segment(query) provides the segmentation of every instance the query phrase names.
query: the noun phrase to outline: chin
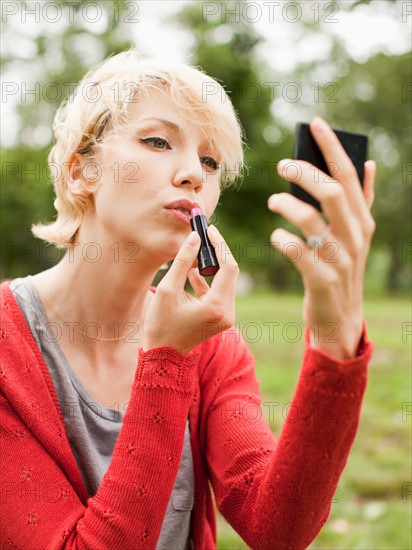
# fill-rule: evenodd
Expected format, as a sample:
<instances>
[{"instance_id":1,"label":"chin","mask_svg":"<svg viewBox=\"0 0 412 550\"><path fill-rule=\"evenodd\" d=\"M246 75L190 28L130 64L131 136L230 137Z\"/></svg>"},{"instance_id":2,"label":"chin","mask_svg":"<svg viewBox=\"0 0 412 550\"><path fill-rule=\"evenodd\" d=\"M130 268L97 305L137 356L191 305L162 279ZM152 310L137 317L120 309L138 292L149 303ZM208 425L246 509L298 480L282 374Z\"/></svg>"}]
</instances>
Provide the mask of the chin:
<instances>
[{"instance_id":1,"label":"chin","mask_svg":"<svg viewBox=\"0 0 412 550\"><path fill-rule=\"evenodd\" d=\"M156 243L153 252L159 255L165 263L170 261L174 259L186 238L188 234L186 234L176 235L178 234L170 235L170 233L168 237L161 237Z\"/></svg>"}]
</instances>

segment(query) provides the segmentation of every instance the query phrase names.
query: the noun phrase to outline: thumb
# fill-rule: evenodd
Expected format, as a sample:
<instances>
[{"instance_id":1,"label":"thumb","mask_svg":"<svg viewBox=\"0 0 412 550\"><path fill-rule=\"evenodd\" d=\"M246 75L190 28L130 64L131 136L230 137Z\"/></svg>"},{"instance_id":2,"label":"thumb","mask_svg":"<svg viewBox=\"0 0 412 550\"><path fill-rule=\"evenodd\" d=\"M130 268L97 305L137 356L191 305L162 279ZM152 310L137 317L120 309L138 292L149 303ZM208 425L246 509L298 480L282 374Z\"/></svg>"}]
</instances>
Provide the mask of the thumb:
<instances>
[{"instance_id":1,"label":"thumb","mask_svg":"<svg viewBox=\"0 0 412 550\"><path fill-rule=\"evenodd\" d=\"M198 254L200 242L200 236L194 231L192 231L183 243L176 256L169 270L161 282L162 286L165 285L169 286L175 290L184 287L190 270L193 266Z\"/></svg>"}]
</instances>

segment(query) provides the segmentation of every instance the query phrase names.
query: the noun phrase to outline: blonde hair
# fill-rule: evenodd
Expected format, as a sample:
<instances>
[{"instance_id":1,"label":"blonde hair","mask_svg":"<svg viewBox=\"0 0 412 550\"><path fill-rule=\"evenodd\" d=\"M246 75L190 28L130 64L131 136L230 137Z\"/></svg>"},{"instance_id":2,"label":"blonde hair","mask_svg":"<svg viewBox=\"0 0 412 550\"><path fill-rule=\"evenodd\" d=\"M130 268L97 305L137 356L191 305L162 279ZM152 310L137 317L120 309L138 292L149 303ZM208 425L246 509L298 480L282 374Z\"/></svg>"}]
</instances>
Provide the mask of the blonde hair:
<instances>
[{"instance_id":1,"label":"blonde hair","mask_svg":"<svg viewBox=\"0 0 412 550\"><path fill-rule=\"evenodd\" d=\"M221 159L221 185L233 183L241 174L243 167L243 133L237 115L229 98L220 84L197 68L189 65L172 65L149 59L135 50L131 49L109 57L85 75L71 96L66 99L57 110L53 124L55 140L48 157L56 197L54 204L57 211L57 219L51 224L34 224L31 231L34 235L60 248L69 248L73 246L76 233L81 224L84 213L92 198L90 194L74 193L69 189L70 165L75 153L88 160L93 159L99 145L120 127L127 125L129 106L134 104L139 96L154 90L165 94L187 120L198 125L212 150ZM96 181L82 181L85 190L92 194L100 184Z\"/></svg>"}]
</instances>

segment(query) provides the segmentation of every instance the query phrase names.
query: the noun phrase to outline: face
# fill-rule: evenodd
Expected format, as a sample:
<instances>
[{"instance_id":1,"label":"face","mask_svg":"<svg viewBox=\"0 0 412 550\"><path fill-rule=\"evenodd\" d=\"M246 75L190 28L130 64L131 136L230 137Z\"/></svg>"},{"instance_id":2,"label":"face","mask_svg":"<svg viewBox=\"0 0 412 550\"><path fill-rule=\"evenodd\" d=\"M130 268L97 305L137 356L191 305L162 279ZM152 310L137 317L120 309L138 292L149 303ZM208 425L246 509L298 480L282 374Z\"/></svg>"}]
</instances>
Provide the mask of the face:
<instances>
[{"instance_id":1,"label":"face","mask_svg":"<svg viewBox=\"0 0 412 550\"><path fill-rule=\"evenodd\" d=\"M221 160L211 151L198 127L181 116L168 98L157 92L149 98L141 98L129 115L129 124L120 130L120 134L109 140L99 153L98 160L101 170L101 184L94 194L94 209L90 212L86 227L92 225L93 239L111 243L118 242L122 247L129 243L137 243L140 253L147 253L161 263L174 258L183 241L191 230L189 221L191 208L200 207L209 219L218 203L220 192L219 178L220 174L219 164Z\"/></svg>"}]
</instances>

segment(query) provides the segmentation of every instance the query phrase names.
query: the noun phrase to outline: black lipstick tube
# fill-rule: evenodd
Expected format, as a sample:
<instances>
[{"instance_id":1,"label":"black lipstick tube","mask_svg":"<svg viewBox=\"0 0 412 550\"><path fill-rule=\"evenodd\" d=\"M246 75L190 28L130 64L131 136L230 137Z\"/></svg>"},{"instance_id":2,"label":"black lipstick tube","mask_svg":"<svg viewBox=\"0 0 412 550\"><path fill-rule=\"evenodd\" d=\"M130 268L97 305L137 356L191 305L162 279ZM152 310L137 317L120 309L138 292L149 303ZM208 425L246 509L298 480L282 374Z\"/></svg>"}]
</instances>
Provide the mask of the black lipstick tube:
<instances>
[{"instance_id":1,"label":"black lipstick tube","mask_svg":"<svg viewBox=\"0 0 412 550\"><path fill-rule=\"evenodd\" d=\"M201 246L198 255L198 265L199 273L203 276L214 276L219 269L219 264L213 247L207 235L207 228L208 226L206 218L200 208L194 208L191 213L192 215L190 222L192 230L197 232L201 239Z\"/></svg>"}]
</instances>

